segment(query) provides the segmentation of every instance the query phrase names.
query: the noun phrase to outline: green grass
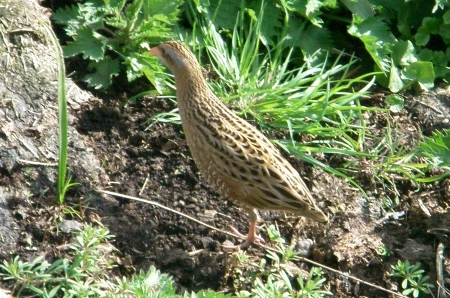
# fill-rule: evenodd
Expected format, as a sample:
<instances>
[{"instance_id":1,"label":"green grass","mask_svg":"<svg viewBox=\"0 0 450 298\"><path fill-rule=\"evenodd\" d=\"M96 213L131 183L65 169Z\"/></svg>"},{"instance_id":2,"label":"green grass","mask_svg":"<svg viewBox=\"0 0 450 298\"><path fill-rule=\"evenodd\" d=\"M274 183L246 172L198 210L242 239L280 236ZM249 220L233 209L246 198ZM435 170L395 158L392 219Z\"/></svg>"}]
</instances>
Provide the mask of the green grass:
<instances>
[{"instance_id":1,"label":"green grass","mask_svg":"<svg viewBox=\"0 0 450 298\"><path fill-rule=\"evenodd\" d=\"M359 99L367 94L375 79L374 72L353 78L349 73L355 60L351 59L346 61L340 57L334 62L328 61L308 68L291 46L287 31L289 19L286 17L283 28L273 45L261 42L261 28L264 22L263 7L259 13L258 18L247 18L247 10L241 9L233 31L228 33L220 33L207 13L201 13L191 5L190 12L194 21L192 34L180 34L180 38L190 45L201 62L201 56L207 57L216 79L209 82L215 93L241 116L254 122L269 134L273 131L281 132L283 138L272 140L285 150L299 158L311 163L339 176L343 177L357 186L350 176L317 160L310 153L351 155L357 158L364 157L374 157L374 155L363 150L363 146L366 129L362 116L364 112L371 111L383 112L384 110L360 105ZM299 134L312 136L311 142L298 142Z\"/></svg>"},{"instance_id":2,"label":"green grass","mask_svg":"<svg viewBox=\"0 0 450 298\"><path fill-rule=\"evenodd\" d=\"M369 120L371 114L383 114L387 120L403 109L403 101L391 97L387 108L377 108L363 105L360 100L369 96L369 92L378 73L371 73L355 76L353 70L359 61L347 56L331 61L325 57L323 64L303 62L303 55L292 46L289 31L290 20L288 12L272 42L265 42L263 35L266 18L264 4L257 13L246 7L241 7L236 17L236 21L232 30L221 30L210 16L218 16L197 8L191 1L187 11L192 24L192 32L179 32L179 38L189 44L200 61L205 57L210 64L202 64L211 70L213 79L208 82L214 92L239 115L251 121L273 138L273 142L292 155L345 179L364 192L362 188L355 180L366 162L374 176L373 180L396 198L398 192L395 188L397 176L419 183L436 181L444 178L450 174L448 167L441 167L445 173L430 177L430 165L436 164L433 160L446 160L445 155L450 152L445 137L435 136L439 144L426 151L418 151L414 148L405 149L401 146L396 127L388 121L384 134L379 134L380 128L369 127ZM346 161L338 168L333 168L315 158L315 156L343 155ZM175 110L153 117L162 121L179 123ZM299 35L306 25L306 21L298 27ZM378 144L371 147L367 144Z\"/></svg>"},{"instance_id":3,"label":"green grass","mask_svg":"<svg viewBox=\"0 0 450 298\"><path fill-rule=\"evenodd\" d=\"M281 237L277 227L272 225L267 228L267 232L271 242L275 245L276 249L267 250L264 258L258 258L258 261L254 261L243 252L238 252L231 257L236 259L237 267L234 274L234 282L238 297L312 297L317 298L332 295L327 289L327 285L323 270L317 267L312 267L307 277L302 276L295 264L299 259L300 253L285 244L286 241Z\"/></svg>"},{"instance_id":4,"label":"green grass","mask_svg":"<svg viewBox=\"0 0 450 298\"><path fill-rule=\"evenodd\" d=\"M71 175L67 176L68 141L68 120L67 103L65 79L65 66L61 48L57 37L44 21L41 21L43 27L49 36L56 54L56 58L58 70L58 108L59 116L58 114L59 140L59 148L58 171L57 196L57 200L60 206L64 203L67 190L79 183L71 183Z\"/></svg>"},{"instance_id":5,"label":"green grass","mask_svg":"<svg viewBox=\"0 0 450 298\"><path fill-rule=\"evenodd\" d=\"M323 276L324 272L317 268L312 268L308 276L304 279L300 274L298 268L292 266L292 262L296 260L298 253L285 245L284 240L279 237L279 232L275 227L270 228L269 233L277 244L277 251L267 251L266 256L259 263L251 262L242 251L232 256L241 258L232 269L236 276L246 277L236 281L236 294L217 293L210 290L179 294L171 277L162 273L152 265L147 272L142 271L130 277L114 277L113 248L110 242L114 238L105 227L95 227L85 224L82 229L74 233L69 253L70 257L59 259L50 264L41 255L30 262L23 261L17 256L0 264L0 279L11 287L14 295L48 298L53 297L77 298L88 297L127 297L146 298L150 297L185 298L265 297L281 297L287 295L291 297L323 297L331 294L326 288L326 280ZM250 292L243 289L251 288Z\"/></svg>"}]
</instances>

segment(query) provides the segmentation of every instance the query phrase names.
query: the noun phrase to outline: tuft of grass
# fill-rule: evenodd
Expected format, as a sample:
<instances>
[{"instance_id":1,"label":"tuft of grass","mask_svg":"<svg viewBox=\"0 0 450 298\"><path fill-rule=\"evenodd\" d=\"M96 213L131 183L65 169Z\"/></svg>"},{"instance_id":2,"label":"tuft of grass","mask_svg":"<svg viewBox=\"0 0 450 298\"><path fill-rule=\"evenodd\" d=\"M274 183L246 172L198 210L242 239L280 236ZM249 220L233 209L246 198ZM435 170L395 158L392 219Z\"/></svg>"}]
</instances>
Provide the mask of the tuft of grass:
<instances>
[{"instance_id":1,"label":"tuft of grass","mask_svg":"<svg viewBox=\"0 0 450 298\"><path fill-rule=\"evenodd\" d=\"M189 10L194 21L192 35L183 36L179 37L189 44L199 58L204 54L208 59L211 68L217 78L209 82L212 89L241 116L257 123L261 129L270 132L275 130L290 138L275 139L274 142L290 153L301 159L323 168L328 171L352 181L350 177L339 171L323 164L306 153L330 153L350 155L357 157L374 157L373 153L365 153L362 146L366 128L362 126L362 114L367 111L383 111L379 109L361 106L359 99L366 95L375 78L373 73L354 78L349 75L353 60L340 64L339 59L333 63L328 62L308 68L305 63L298 66L300 61L290 44L288 32L289 14L285 14L284 24L274 43L262 43L261 32L265 20L263 3L259 11L241 8L236 18L234 29L228 33L221 33L210 18L210 14L200 11L191 3ZM298 142L299 133L314 136L310 142ZM354 92L357 85L361 91Z\"/></svg>"},{"instance_id":2,"label":"tuft of grass","mask_svg":"<svg viewBox=\"0 0 450 298\"><path fill-rule=\"evenodd\" d=\"M274 143L287 152L328 172L343 178L365 193L357 181L367 174L372 176L373 186L383 188L382 200L398 202L399 195L396 186L398 180L412 180L419 188L421 183L440 180L450 175L450 171L431 177L429 173L431 163L447 165L447 135L435 135L435 145L421 145L418 150L402 147L400 137L396 133L397 129L389 120L393 113L401 113L404 106L403 99L396 95L388 97L386 109L366 106L361 102L368 94L378 72L356 76L353 71L358 61L343 54L332 62L326 55L316 60L311 52L307 56L316 63L304 62L305 58L292 44L290 26L292 20L288 11L279 15L280 24L268 43L265 25L273 21L264 15L269 4L263 1L260 6L247 6L242 0L236 11L234 27L220 28L215 20L221 16L210 6L206 9L199 7L197 1L188 1L186 13L193 28L191 32L179 32L179 38L190 45L199 61L206 57L209 62L208 69L212 79L208 83L215 93L239 115L254 123L270 137ZM379 128L372 127L368 119L377 113L388 120L384 134L380 135ZM153 116L152 121L179 123L179 119L174 111ZM332 155L341 155L343 161L335 168L322 161ZM307 22L298 25L299 36L305 30Z\"/></svg>"},{"instance_id":3,"label":"tuft of grass","mask_svg":"<svg viewBox=\"0 0 450 298\"><path fill-rule=\"evenodd\" d=\"M312 268L307 277L303 277L292 262L296 261L298 253L287 247L275 226L269 227L269 233L277 244L277 251L267 251L266 257L258 263L251 261L244 252L238 252L233 256L239 259L238 266L234 274L238 277L235 284L240 290L235 294L216 293L210 290L179 294L171 277L162 273L153 266L146 272L142 271L130 278L113 276L113 269L111 253L113 249L110 243L114 236L110 235L108 230L103 227L95 227L85 224L82 229L74 233L72 242L70 246L70 258L59 259L50 264L43 256L39 256L30 262L24 262L17 256L8 262L4 260L0 267L0 280L11 286L14 295L48 298L53 297L107 297L118 298L127 297L146 298L150 297L169 298L216 298L249 297L323 297L332 294L324 288L326 284L323 271L317 268ZM250 287L250 291L241 289Z\"/></svg>"},{"instance_id":4,"label":"tuft of grass","mask_svg":"<svg viewBox=\"0 0 450 298\"><path fill-rule=\"evenodd\" d=\"M58 40L53 31L45 22L40 20L53 45L56 55L58 70L58 100L59 122L59 148L58 171L57 198L59 205L63 204L65 199L65 195L68 189L78 184L78 183L71 183L71 176L66 177L68 152L68 123L67 102L65 80L65 66L61 48Z\"/></svg>"}]
</instances>

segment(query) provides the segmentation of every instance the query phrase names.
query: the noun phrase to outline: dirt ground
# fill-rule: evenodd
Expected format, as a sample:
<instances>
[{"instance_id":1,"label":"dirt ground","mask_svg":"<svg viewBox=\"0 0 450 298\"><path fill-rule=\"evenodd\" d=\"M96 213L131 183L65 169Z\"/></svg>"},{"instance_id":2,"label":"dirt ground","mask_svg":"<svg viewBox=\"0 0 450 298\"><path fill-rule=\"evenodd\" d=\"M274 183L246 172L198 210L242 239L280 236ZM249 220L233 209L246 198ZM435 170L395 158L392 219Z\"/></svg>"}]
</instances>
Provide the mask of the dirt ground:
<instances>
[{"instance_id":1,"label":"dirt ground","mask_svg":"<svg viewBox=\"0 0 450 298\"><path fill-rule=\"evenodd\" d=\"M353 275L363 280L390 288L395 286L386 274L398 259L421 262L429 275L435 276L435 252L438 242L446 239L439 230L445 228L450 218L447 210L449 187L448 180L424 185L419 189L409 181L398 181L397 188L400 204L391 212L382 208L380 201L384 196L393 198L394 194L388 189L379 189L380 185L367 178L367 173L362 171L358 181L370 195L368 199L341 179L287 156L304 177L323 209L329 213L331 221L326 225L280 213L268 212L263 214L261 224L265 226L276 223L287 242L295 245L305 239L312 239L315 243L310 256L313 260ZM166 101L155 98L148 98L132 104L122 111L117 108L121 100L100 100L87 103L75 115L74 126L80 134L88 136L91 141L90 146L99 158L110 181L98 187L115 192L149 199L201 220L222 230L227 230L231 221L240 231L247 231L247 216L241 213L237 206L221 198L207 186L195 166L185 142L179 125L156 123L146 131L148 116L163 111L169 111L175 107ZM223 251L220 246L226 239L238 244L239 240L211 230L168 211L124 199L98 198L87 212L96 214L117 238L115 244L123 259L132 260L126 269L134 271L147 268L152 265L174 276L181 290L197 290L207 288L218 290L231 290L233 282L232 277L228 274L232 265L229 253ZM430 119L422 123L421 118L425 117L422 107L423 97L410 98L407 110L398 115L393 115L390 120L405 143L412 144L418 140L420 131L425 131ZM331 282L331 289L336 296L347 297L352 294L379 297L387 294L365 285L361 285L330 272L328 278ZM448 94L442 89L427 95L427 101L434 97L434 107L439 103L439 98L446 99ZM379 127L381 134L385 127L385 120L381 114L373 116L370 126ZM249 255L257 259L263 255L264 249L252 246L248 251ZM384 257L379 251L384 246L390 255ZM204 249L195 255L190 253L200 249ZM262 236L268 239L262 228Z\"/></svg>"},{"instance_id":2,"label":"dirt ground","mask_svg":"<svg viewBox=\"0 0 450 298\"><path fill-rule=\"evenodd\" d=\"M74 182L82 183L68 192L68 202L74 204L84 201L84 221L104 224L115 237L114 245L117 249L117 274L129 275L152 265L173 277L180 292L205 289L229 292L233 290L233 252L225 252L220 246L227 240L237 244L240 240L198 224L172 212L151 205L102 194L96 191L101 189L151 200L193 217L222 230L228 230L230 223L243 232L248 228L247 217L237 206L220 197L207 186L193 162L180 125L155 123L149 127L148 118L160 112L172 110L175 106L167 100L146 97L119 109L119 105L134 92L116 87L116 92L96 98L69 82L71 140L69 165ZM418 187L408 180L394 178L395 191L378 183L372 165L363 161L356 180L368 194L368 199L351 185L339 178L285 155L300 173L320 205L330 216L329 224L321 224L280 212L263 212L260 234L267 240L265 226L276 223L287 242L298 246L304 239L311 239L314 244L308 258L366 281L396 291L396 284L389 278L390 266L400 260L408 260L412 263L420 262L434 285L436 280L436 247L441 242L447 245L449 217L448 206L450 198L449 178ZM48 165L55 162L57 156L53 147L57 117L55 84L49 84L45 90L47 97L39 96L29 100L16 99L18 111L13 109L10 103L3 101L0 123L0 204L2 236L8 235L7 240L0 243L0 261L18 254L27 261L42 254L50 261L62 255L57 247L71 240L67 234L56 232L54 216L59 207L55 205L55 168ZM406 95L406 109L397 114L372 113L368 118L368 125L376 135L385 133L388 120L396 129L395 134L404 149L412 148L423 135L429 136L435 128L449 128L450 94L447 85L426 94ZM374 297L388 297L388 293L332 272L325 270L330 291L337 297L361 296ZM337 167L348 161L342 156L316 156L322 161ZM373 96L365 101L365 105L382 106L385 94L374 92ZM254 261L264 257L264 249L253 245L246 252ZM0 80L0 94L24 95ZM25 46L10 38L10 57ZM399 202L393 211L383 207L381 202L386 199ZM23 85L32 84L41 74L36 70L31 78L23 80ZM37 44L50 45L26 32L21 33ZM445 276L450 275L450 266L445 262ZM311 265L298 262L297 266L308 269ZM27 161L45 162L45 166L32 164ZM389 251L387 255L379 251L384 247ZM36 154L30 154L31 148L36 148ZM138 89L146 89L144 82ZM365 144L368 148L377 144Z\"/></svg>"}]
</instances>

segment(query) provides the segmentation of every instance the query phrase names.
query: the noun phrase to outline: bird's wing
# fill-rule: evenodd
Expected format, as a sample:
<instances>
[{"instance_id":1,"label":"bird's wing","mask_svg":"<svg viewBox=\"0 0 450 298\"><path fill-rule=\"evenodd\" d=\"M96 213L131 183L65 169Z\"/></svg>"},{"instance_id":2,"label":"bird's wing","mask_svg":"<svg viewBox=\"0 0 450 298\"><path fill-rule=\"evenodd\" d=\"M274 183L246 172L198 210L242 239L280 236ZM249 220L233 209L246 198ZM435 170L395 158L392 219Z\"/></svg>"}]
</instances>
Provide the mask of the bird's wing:
<instances>
[{"instance_id":1,"label":"bird's wing","mask_svg":"<svg viewBox=\"0 0 450 298\"><path fill-rule=\"evenodd\" d=\"M222 116L207 120L208 125L198 126L209 139L206 143L213 147L211 149L215 154L211 161L222 180L228 180L232 186L245 187L238 193L246 193L244 198L233 198L237 201L241 200L253 207L260 209L283 210L309 217L322 222L329 220L316 205L308 189L296 170L285 160L274 145L260 132L248 123L229 111L225 118L222 110Z\"/></svg>"}]
</instances>

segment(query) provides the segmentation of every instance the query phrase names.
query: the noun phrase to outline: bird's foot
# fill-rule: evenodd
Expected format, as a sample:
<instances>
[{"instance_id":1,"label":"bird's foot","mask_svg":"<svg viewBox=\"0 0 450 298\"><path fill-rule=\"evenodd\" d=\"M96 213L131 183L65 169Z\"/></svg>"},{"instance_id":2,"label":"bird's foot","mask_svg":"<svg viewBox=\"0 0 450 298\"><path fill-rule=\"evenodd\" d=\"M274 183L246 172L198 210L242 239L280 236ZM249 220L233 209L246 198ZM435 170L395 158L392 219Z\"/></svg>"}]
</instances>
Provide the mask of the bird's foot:
<instances>
[{"instance_id":1,"label":"bird's foot","mask_svg":"<svg viewBox=\"0 0 450 298\"><path fill-rule=\"evenodd\" d=\"M254 232L249 231L249 234L246 236L241 233L235 228L231 226L230 225L230 229L232 233L242 238L245 238L245 240L242 244L238 245L224 245L223 248L227 250L233 250L242 249L246 248L252 244L257 244L266 242L265 241L265 240Z\"/></svg>"}]
</instances>

